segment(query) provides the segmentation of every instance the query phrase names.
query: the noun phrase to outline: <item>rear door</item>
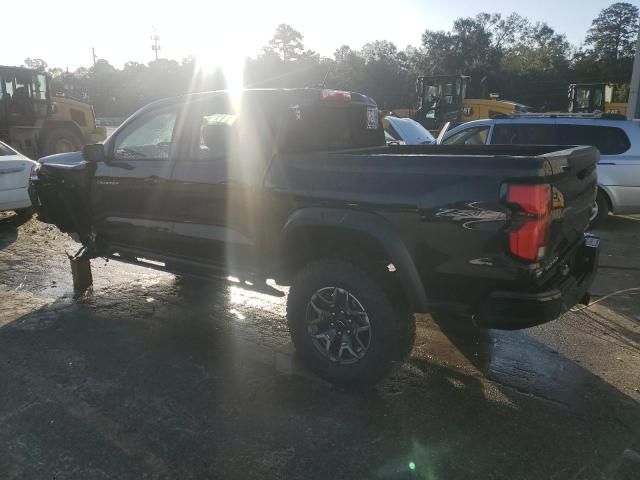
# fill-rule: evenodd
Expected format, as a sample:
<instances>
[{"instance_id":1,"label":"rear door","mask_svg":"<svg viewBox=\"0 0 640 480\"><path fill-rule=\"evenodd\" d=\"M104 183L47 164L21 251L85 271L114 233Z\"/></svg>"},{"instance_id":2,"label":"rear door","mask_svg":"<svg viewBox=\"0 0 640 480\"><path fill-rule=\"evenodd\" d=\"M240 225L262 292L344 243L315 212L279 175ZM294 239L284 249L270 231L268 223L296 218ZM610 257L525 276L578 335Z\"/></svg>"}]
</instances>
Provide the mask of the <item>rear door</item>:
<instances>
[{"instance_id":1,"label":"rear door","mask_svg":"<svg viewBox=\"0 0 640 480\"><path fill-rule=\"evenodd\" d=\"M226 267L232 270L251 270L256 262L256 246L260 233L262 181L270 151L266 138L270 137L266 131L275 121L254 105L250 94L244 94L242 101L242 113L237 105L233 107L226 95L217 97L191 105L186 116L185 143L189 143L187 154L176 162L172 178L174 187L172 199L179 209L174 226L176 254L183 258Z\"/></svg>"},{"instance_id":2,"label":"rear door","mask_svg":"<svg viewBox=\"0 0 640 480\"><path fill-rule=\"evenodd\" d=\"M110 142L107 154L110 161L98 163L92 186L92 203L95 227L99 234L110 243L154 251L167 252L172 245L173 209L170 180L178 150L174 141L174 135L178 121L178 108L174 106L148 112L137 117L118 131Z\"/></svg>"}]
</instances>

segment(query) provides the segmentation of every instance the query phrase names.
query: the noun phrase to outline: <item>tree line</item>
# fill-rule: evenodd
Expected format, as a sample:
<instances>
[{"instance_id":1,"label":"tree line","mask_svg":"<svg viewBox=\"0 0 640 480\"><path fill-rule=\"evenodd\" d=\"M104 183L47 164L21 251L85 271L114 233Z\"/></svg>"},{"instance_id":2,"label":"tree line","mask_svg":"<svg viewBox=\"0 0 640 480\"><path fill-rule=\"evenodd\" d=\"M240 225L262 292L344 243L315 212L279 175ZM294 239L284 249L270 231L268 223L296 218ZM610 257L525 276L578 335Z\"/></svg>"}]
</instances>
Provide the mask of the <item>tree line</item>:
<instances>
[{"instance_id":1,"label":"tree line","mask_svg":"<svg viewBox=\"0 0 640 480\"><path fill-rule=\"evenodd\" d=\"M617 2L602 10L593 21L581 47L572 46L565 36L544 22L533 22L515 13L506 16L496 13L485 13L457 19L449 31L425 30L421 44L400 49L393 43L385 40L371 41L358 50L346 45L338 47L330 59L304 47L304 36L290 25L281 24L260 54L244 60L244 87L302 87L323 85L330 88L358 91L372 96L382 109L413 108L416 101L415 83L418 76L464 74L472 77L470 97L486 96L489 91L499 93L501 98L517 101L539 109L565 109L567 105L567 87L569 83L594 82L612 82L619 85L616 100L626 101L638 33L639 8L629 3ZM83 99L92 104L98 116L122 117L155 99L192 92L221 89L228 87L223 70L202 71L193 56L181 60L160 59L148 63L128 62L120 70L101 58L90 68L81 67L72 72L50 67L41 59L25 58L26 66L51 72L54 92Z\"/></svg>"}]
</instances>

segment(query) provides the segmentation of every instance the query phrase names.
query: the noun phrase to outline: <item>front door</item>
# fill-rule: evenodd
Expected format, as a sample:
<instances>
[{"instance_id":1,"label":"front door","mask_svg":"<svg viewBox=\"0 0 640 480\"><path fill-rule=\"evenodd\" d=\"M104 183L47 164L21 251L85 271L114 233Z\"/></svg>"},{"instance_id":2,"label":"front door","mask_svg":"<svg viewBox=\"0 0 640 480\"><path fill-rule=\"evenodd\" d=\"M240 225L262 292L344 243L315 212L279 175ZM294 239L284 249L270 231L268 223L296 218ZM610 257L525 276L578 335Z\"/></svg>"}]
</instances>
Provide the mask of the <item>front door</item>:
<instances>
[{"instance_id":1,"label":"front door","mask_svg":"<svg viewBox=\"0 0 640 480\"><path fill-rule=\"evenodd\" d=\"M115 134L115 138L110 141L107 150L108 162L98 162L92 186L92 195L94 222L98 236L108 243L166 254L171 252L174 208L171 197L171 177L178 149L174 140L174 132L178 123L178 111L177 106L151 111L136 118Z\"/></svg>"}]
</instances>

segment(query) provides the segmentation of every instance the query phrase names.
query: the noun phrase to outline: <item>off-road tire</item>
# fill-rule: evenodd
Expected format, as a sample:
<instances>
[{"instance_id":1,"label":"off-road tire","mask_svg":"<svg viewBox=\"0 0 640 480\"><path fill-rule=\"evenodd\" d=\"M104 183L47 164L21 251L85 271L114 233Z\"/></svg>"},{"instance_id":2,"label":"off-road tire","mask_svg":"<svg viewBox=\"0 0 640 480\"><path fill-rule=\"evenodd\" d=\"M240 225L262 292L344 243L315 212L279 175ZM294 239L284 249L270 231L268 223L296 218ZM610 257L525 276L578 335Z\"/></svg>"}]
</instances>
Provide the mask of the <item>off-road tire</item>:
<instances>
[{"instance_id":1,"label":"off-road tire","mask_svg":"<svg viewBox=\"0 0 640 480\"><path fill-rule=\"evenodd\" d=\"M60 142L68 143L69 151L77 151L81 149L83 144L81 139L72 129L61 127L53 128L45 132L40 142L40 152L41 156L51 155L64 152L56 152L56 145Z\"/></svg>"},{"instance_id":2,"label":"off-road tire","mask_svg":"<svg viewBox=\"0 0 640 480\"><path fill-rule=\"evenodd\" d=\"M370 387L382 379L407 356L412 347L415 334L415 322L413 314L408 314L409 308L400 306L395 308L390 295L373 276L344 261L336 260L320 260L309 264L302 268L294 278L287 300L287 319L292 341L298 353L307 366L315 373L326 380L341 387L350 388ZM342 364L334 362L318 351L308 331L306 320L307 308L314 293L326 287L336 287L345 290L354 296L362 305L369 319L371 330L369 347L362 358L351 364Z\"/></svg>"}]
</instances>

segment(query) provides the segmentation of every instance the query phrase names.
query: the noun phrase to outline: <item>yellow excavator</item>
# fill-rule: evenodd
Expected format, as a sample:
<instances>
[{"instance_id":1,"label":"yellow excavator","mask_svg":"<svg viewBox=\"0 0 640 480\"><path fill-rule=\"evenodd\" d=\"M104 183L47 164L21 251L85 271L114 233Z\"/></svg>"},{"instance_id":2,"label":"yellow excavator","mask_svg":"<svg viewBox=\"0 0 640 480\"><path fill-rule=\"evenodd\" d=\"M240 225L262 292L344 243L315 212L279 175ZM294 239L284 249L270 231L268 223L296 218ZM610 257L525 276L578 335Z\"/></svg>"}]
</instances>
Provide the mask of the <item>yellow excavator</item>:
<instances>
[{"instance_id":1,"label":"yellow excavator","mask_svg":"<svg viewBox=\"0 0 640 480\"><path fill-rule=\"evenodd\" d=\"M531 108L517 102L501 100L497 94L491 93L487 99L477 98L466 98L471 78L464 75L443 75L441 76L422 76L417 79L418 106L416 110L404 109L393 110L392 115L412 118L436 135L444 125L448 122L453 126L473 120L498 117L517 112L529 112Z\"/></svg>"},{"instance_id":2,"label":"yellow excavator","mask_svg":"<svg viewBox=\"0 0 640 480\"><path fill-rule=\"evenodd\" d=\"M93 108L89 104L70 98L51 95L51 79L48 74L36 70L20 67L0 66L0 139L32 158L58 153L80 150L83 145L100 142L106 138L106 128L96 126Z\"/></svg>"},{"instance_id":3,"label":"yellow excavator","mask_svg":"<svg viewBox=\"0 0 640 480\"><path fill-rule=\"evenodd\" d=\"M568 111L571 113L589 113L598 111L609 114L618 114L626 117L627 109L627 102L613 102L616 85L609 83L601 82L599 83L578 83L569 85L568 94L569 104Z\"/></svg>"}]
</instances>

